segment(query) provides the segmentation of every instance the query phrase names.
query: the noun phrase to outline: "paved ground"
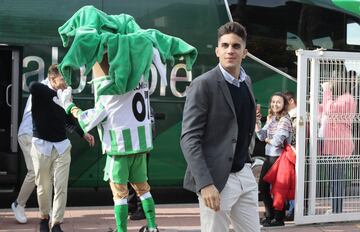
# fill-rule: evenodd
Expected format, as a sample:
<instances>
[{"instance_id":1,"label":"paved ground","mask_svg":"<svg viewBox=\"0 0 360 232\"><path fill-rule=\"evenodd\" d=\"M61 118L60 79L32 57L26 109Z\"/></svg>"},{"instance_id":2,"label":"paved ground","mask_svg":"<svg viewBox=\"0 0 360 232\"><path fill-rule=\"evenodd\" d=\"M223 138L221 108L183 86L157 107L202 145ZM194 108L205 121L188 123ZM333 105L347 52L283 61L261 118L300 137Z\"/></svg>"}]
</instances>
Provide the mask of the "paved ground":
<instances>
[{"instance_id":1,"label":"paved ground","mask_svg":"<svg viewBox=\"0 0 360 232\"><path fill-rule=\"evenodd\" d=\"M65 232L78 232L87 231L92 232L110 232L114 227L113 209L108 205L103 207L68 207L66 211L64 222L61 226ZM200 232L199 211L196 204L165 204L163 205L157 205L157 223L161 232ZM297 226L292 223L287 223L285 227L269 228L262 228L262 231L287 232L351 232L360 231L360 221L348 223L331 223L316 225ZM23 225L16 222L10 209L0 209L0 232L33 232L38 231L38 212L36 208L27 209L28 223ZM145 224L145 220L139 221L128 221L128 232L137 232L141 226ZM260 210L263 211L262 206Z\"/></svg>"}]
</instances>

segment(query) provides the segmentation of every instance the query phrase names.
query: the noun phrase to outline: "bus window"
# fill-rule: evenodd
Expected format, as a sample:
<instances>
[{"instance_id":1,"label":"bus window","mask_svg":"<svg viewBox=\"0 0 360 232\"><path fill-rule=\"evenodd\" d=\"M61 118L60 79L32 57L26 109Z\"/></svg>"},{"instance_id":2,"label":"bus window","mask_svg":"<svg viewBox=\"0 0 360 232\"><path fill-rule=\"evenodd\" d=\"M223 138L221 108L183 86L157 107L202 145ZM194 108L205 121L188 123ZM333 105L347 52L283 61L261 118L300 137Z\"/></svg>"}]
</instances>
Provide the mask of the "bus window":
<instances>
[{"instance_id":1,"label":"bus window","mask_svg":"<svg viewBox=\"0 0 360 232\"><path fill-rule=\"evenodd\" d=\"M334 47L331 37L327 36L319 38L316 38L312 40L312 44L316 47L324 48L328 49L332 49Z\"/></svg>"},{"instance_id":2,"label":"bus window","mask_svg":"<svg viewBox=\"0 0 360 232\"><path fill-rule=\"evenodd\" d=\"M296 76L296 56L294 51L298 49L315 49L321 47L327 49L342 50L353 49L346 47L345 29L346 31L345 16L343 12L317 5L311 1L261 0L228 0L230 10L234 21L240 22L247 28L248 34L247 48L253 55L292 76ZM353 31L359 45L360 36Z\"/></svg>"},{"instance_id":3,"label":"bus window","mask_svg":"<svg viewBox=\"0 0 360 232\"><path fill-rule=\"evenodd\" d=\"M304 43L307 48L316 48L320 47L328 49L342 49L344 44L343 40L344 30L343 19L344 21L344 14L335 11L320 7L311 5L303 4L301 10L299 18L298 30L298 34L302 39Z\"/></svg>"},{"instance_id":4,"label":"bus window","mask_svg":"<svg viewBox=\"0 0 360 232\"><path fill-rule=\"evenodd\" d=\"M360 45L360 27L359 23L358 23L351 19L348 19L346 29L346 43L350 45Z\"/></svg>"},{"instance_id":5,"label":"bus window","mask_svg":"<svg viewBox=\"0 0 360 232\"><path fill-rule=\"evenodd\" d=\"M286 44L287 46L286 50L290 51L294 51L298 49L305 49L305 46L301 39L297 35L290 32L287 32L287 40Z\"/></svg>"}]
</instances>

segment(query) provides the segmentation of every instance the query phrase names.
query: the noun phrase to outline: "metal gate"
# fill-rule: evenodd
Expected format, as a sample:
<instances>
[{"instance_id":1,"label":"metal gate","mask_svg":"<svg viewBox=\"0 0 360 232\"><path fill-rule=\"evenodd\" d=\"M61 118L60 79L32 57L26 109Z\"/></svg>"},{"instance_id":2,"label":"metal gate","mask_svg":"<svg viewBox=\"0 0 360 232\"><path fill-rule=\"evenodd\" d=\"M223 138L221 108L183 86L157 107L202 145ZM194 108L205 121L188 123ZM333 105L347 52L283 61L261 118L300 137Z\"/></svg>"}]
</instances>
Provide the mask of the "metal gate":
<instances>
[{"instance_id":1,"label":"metal gate","mask_svg":"<svg viewBox=\"0 0 360 232\"><path fill-rule=\"evenodd\" d=\"M298 58L297 89L297 134L296 193L295 224L301 224L339 221L360 220L360 93L360 53L349 53L318 50L312 51L299 50L297 54Z\"/></svg>"}]
</instances>

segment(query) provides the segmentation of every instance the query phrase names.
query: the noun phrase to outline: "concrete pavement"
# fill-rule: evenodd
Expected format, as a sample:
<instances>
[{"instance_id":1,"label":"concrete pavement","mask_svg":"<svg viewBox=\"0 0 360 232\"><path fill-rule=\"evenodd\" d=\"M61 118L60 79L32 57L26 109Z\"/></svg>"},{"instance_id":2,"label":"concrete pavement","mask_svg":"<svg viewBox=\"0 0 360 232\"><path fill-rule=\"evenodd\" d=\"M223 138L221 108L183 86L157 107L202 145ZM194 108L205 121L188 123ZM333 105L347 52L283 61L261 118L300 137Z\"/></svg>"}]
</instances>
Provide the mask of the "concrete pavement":
<instances>
[{"instance_id":1,"label":"concrete pavement","mask_svg":"<svg viewBox=\"0 0 360 232\"><path fill-rule=\"evenodd\" d=\"M102 206L100 207L67 207L64 222L61 228L66 232L80 232L84 231L103 232L111 232L115 227L115 223L112 206ZM196 204L164 204L162 205L157 205L157 222L161 232L200 232L199 210ZM333 223L299 226L292 223L286 223L286 226L282 227L262 228L262 231L285 232L351 232L360 231L360 221L347 223ZM19 224L16 222L11 209L0 209L0 232L34 232L39 230L38 224L39 220L38 208L25 209L28 217L28 224ZM137 232L146 222L144 219L139 221L128 221L128 232ZM260 206L260 213L263 209Z\"/></svg>"}]
</instances>

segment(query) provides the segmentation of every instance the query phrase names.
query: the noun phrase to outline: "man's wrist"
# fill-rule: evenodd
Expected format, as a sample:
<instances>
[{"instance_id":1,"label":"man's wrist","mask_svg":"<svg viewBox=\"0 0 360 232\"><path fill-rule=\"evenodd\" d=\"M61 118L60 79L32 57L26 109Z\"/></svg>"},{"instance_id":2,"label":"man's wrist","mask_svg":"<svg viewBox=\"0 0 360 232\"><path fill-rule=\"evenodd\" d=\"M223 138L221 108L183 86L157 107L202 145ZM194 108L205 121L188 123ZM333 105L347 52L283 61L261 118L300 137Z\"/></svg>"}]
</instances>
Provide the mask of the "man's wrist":
<instances>
[{"instance_id":1,"label":"man's wrist","mask_svg":"<svg viewBox=\"0 0 360 232\"><path fill-rule=\"evenodd\" d=\"M83 111L78 107L75 105L71 108L70 113L76 118L78 118L80 113Z\"/></svg>"},{"instance_id":2,"label":"man's wrist","mask_svg":"<svg viewBox=\"0 0 360 232\"><path fill-rule=\"evenodd\" d=\"M65 110L67 114L71 114L70 113L73 107L75 107L75 104L74 103L70 103L66 108Z\"/></svg>"}]
</instances>

